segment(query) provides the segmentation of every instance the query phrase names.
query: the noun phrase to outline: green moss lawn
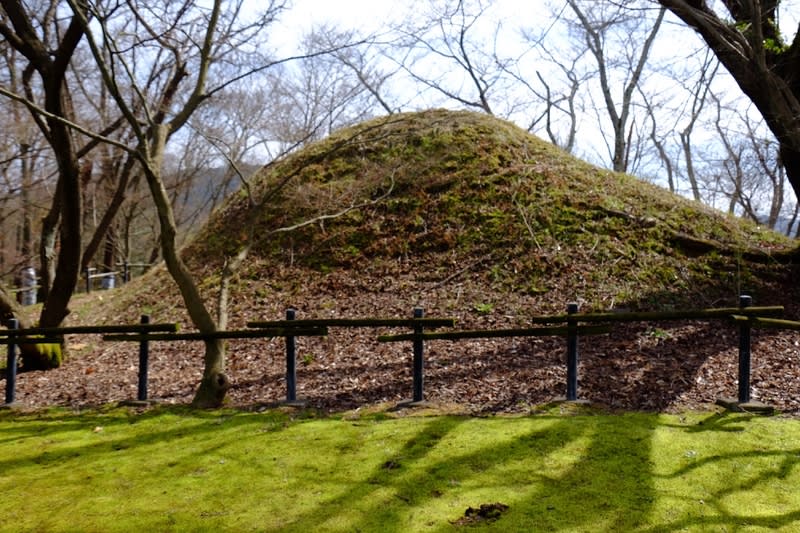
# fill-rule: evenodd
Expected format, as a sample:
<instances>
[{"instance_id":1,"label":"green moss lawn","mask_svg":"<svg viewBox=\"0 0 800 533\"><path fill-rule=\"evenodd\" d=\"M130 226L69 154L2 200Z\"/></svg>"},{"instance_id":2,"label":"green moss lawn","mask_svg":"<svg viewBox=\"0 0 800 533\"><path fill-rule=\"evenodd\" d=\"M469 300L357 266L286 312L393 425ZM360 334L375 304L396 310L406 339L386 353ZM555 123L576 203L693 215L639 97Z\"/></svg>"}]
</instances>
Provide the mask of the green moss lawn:
<instances>
[{"instance_id":1,"label":"green moss lawn","mask_svg":"<svg viewBox=\"0 0 800 533\"><path fill-rule=\"evenodd\" d=\"M608 414L580 408L564 412L558 407L527 416L474 418L465 416L379 413L322 417L308 411L265 410L200 412L176 407L161 407L141 412L126 408L108 408L81 412L54 410L31 413L0 410L0 531L303 531L525 531L797 531L800 526L800 420L713 412L678 415L652 414ZM490 513L466 512L487 504L503 504Z\"/></svg>"}]
</instances>

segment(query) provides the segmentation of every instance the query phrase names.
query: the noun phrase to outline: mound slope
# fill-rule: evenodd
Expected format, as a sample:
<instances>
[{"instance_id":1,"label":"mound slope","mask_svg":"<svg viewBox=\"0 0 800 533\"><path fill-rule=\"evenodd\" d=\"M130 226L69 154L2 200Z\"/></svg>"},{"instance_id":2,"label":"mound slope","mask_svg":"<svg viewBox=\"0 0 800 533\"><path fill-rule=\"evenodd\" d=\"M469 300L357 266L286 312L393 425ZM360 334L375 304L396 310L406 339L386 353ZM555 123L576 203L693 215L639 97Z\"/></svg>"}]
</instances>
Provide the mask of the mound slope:
<instances>
[{"instance_id":1,"label":"mound slope","mask_svg":"<svg viewBox=\"0 0 800 533\"><path fill-rule=\"evenodd\" d=\"M774 233L691 202L629 176L599 169L576 159L507 122L478 114L439 110L391 116L340 131L259 171L217 212L184 253L212 303L223 264L246 241L253 245L248 259L233 281L230 327L242 327L247 320L280 319L288 306L298 308L298 318L327 317L409 316L413 307L422 305L429 316L455 317L460 328L525 326L532 315L561 312L568 301L579 301L583 310L648 309L734 305L740 293L752 294L757 305L787 305L788 315L797 317L791 271L792 243ZM582 349L580 396L616 407L656 410L711 401L719 395L736 396L735 329L716 323L628 324L609 336L593 337ZM564 394L563 339L536 339L431 342L428 355L426 398L479 411L522 409ZM410 347L375 343L375 330L334 330L328 338L300 341L299 394L322 408L345 408L408 397L411 389ZM64 403L111 400L135 395L134 347L99 345L76 355L64 368L40 378L73 385L36 394L35 375L20 388L34 401ZM129 322L146 310L157 320L185 320L177 293L164 272L158 269L116 293L112 304L92 294L74 320L94 323ZM276 401L284 397L282 340L231 342L229 369L235 383L231 399L240 404ZM800 390L793 333L758 333L753 353L770 352L753 370L754 397L794 410ZM201 350L187 343L154 348L152 395L187 402L200 374ZM111 359L128 361L114 370Z\"/></svg>"},{"instance_id":2,"label":"mound slope","mask_svg":"<svg viewBox=\"0 0 800 533\"><path fill-rule=\"evenodd\" d=\"M511 124L485 115L465 112L431 111L387 117L342 131L262 171L251 180L255 198L268 198L256 216L248 219L247 199L241 194L219 211L188 251L198 267L211 265L218 270L221 257L232 254L236 245L249 238L254 239L254 256L270 264L297 266L325 272L341 269L384 268L386 263L422 261L427 267L419 275L436 284L471 264L497 292L516 292L538 297L533 305L564 307L558 286L566 282L575 297L596 309L647 304L639 301L644 294L660 306L687 298L704 305L744 290L754 291L760 279L747 280L750 270L761 264L775 266L770 256L778 256L792 245L777 235L678 197L632 177L602 170L577 160ZM319 221L289 232L280 231L319 217ZM271 186L292 180L283 190L271 193ZM555 302L545 296L553 291L560 296ZM356 204L364 207L343 212Z\"/></svg>"}]
</instances>

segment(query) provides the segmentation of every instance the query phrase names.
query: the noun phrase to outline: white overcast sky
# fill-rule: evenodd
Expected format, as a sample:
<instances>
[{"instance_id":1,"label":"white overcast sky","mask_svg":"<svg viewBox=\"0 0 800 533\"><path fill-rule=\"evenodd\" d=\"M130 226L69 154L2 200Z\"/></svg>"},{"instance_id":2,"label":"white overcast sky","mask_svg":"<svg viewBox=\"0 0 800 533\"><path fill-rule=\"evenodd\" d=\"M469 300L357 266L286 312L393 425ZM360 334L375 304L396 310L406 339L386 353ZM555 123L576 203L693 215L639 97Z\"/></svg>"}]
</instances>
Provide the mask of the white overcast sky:
<instances>
[{"instance_id":1,"label":"white overcast sky","mask_svg":"<svg viewBox=\"0 0 800 533\"><path fill-rule=\"evenodd\" d=\"M429 4L428 0L293 0L286 11L281 15L279 26L286 37L280 41L288 42L308 32L314 24L329 22L344 28L356 28L365 32L398 22L428 10ZM485 19L490 20L495 17L512 21L517 24L525 20L540 21L543 14L550 12L548 6L552 0L490 0L485 3L492 6ZM258 0L250 0L257 6Z\"/></svg>"},{"instance_id":2,"label":"white overcast sky","mask_svg":"<svg viewBox=\"0 0 800 533\"><path fill-rule=\"evenodd\" d=\"M377 28L402 12L406 12L409 3L396 0L295 0L290 3L290 8L281 15L279 27L286 32L288 38L304 34L315 24L330 22L343 27L355 27L365 30L371 30Z\"/></svg>"},{"instance_id":3,"label":"white overcast sky","mask_svg":"<svg viewBox=\"0 0 800 533\"><path fill-rule=\"evenodd\" d=\"M373 29L396 18L402 17L428 4L423 0L294 0L289 3L289 8L282 16L282 27L289 35L305 33L313 24L328 21L338 23L345 27L358 27L362 29ZM548 4L557 5L560 0L490 0L486 3L492 5L492 11L502 13L503 17L514 18L520 23L527 17L533 22L549 12ZM781 10L781 27L792 37L800 18L800 0L783 0ZM259 5L260 0L249 0L255 6Z\"/></svg>"}]
</instances>

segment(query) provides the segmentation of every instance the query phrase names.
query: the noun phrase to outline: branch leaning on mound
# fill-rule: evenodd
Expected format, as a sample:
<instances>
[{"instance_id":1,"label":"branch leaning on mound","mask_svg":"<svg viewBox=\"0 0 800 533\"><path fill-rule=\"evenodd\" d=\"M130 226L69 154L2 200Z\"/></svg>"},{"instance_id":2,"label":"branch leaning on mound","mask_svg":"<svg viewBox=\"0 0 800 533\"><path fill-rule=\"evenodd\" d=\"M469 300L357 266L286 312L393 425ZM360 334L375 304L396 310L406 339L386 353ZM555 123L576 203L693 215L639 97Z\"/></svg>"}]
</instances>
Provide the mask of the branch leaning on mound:
<instances>
[{"instance_id":1,"label":"branch leaning on mound","mask_svg":"<svg viewBox=\"0 0 800 533\"><path fill-rule=\"evenodd\" d=\"M661 229L669 232L669 240L687 251L699 254L705 254L713 251L725 256L737 256L758 263L769 263L782 258L789 259L795 256L797 252L770 253L762 251L745 250L717 241L694 236L681 231L666 227ZM622 211L601 207L595 207L608 215L621 218L647 228L655 227L662 222L652 217L641 217Z\"/></svg>"}]
</instances>

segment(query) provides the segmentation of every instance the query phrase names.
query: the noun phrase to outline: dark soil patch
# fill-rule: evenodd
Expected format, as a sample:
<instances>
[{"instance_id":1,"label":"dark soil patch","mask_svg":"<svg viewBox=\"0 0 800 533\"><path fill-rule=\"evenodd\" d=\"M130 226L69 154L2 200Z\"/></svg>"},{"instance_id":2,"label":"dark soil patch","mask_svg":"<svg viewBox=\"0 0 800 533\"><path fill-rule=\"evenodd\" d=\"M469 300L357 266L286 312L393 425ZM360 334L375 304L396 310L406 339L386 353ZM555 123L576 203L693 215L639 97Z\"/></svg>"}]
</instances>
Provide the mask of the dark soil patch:
<instances>
[{"instance_id":1,"label":"dark soil patch","mask_svg":"<svg viewBox=\"0 0 800 533\"><path fill-rule=\"evenodd\" d=\"M478 508L468 507L463 516L452 523L459 526L467 526L487 522L493 522L499 519L509 508L509 506L498 502L496 503L481 504Z\"/></svg>"}]
</instances>

